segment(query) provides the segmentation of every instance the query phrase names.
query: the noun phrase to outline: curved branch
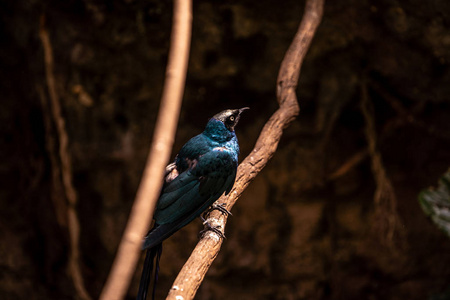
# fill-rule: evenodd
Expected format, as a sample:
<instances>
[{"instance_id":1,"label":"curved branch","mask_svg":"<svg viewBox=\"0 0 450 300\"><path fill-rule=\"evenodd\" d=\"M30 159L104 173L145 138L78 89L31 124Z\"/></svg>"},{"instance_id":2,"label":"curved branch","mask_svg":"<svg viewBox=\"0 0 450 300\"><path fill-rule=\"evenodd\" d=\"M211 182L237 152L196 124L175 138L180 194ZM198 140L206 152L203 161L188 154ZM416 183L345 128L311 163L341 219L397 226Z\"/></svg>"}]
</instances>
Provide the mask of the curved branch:
<instances>
[{"instance_id":1,"label":"curved branch","mask_svg":"<svg viewBox=\"0 0 450 300\"><path fill-rule=\"evenodd\" d=\"M222 196L217 202L224 203L229 211L248 185L264 167L275 152L284 130L299 113L299 107L295 92L298 82L300 68L313 37L322 17L324 0L307 0L304 16L295 37L286 54L281 65L277 81L277 98L280 108L273 114L264 127L253 150L239 166L236 181L232 190L228 197ZM166 299L174 300L179 299L193 299L207 271L220 250L222 241L215 232L208 231L199 242L188 260L178 275ZM208 217L208 222L213 226L220 226L223 232L228 217L213 210Z\"/></svg>"},{"instance_id":2,"label":"curved branch","mask_svg":"<svg viewBox=\"0 0 450 300\"><path fill-rule=\"evenodd\" d=\"M141 182L131 212L130 217L117 253L111 272L99 299L109 300L114 299L122 299L126 293L138 260L142 243L142 238L146 233L150 225L154 210L160 191L163 180L164 169L169 159L177 124L184 87L190 46L192 11L191 0L175 0L171 44L164 88L158 117L151 148Z\"/></svg>"}]
</instances>

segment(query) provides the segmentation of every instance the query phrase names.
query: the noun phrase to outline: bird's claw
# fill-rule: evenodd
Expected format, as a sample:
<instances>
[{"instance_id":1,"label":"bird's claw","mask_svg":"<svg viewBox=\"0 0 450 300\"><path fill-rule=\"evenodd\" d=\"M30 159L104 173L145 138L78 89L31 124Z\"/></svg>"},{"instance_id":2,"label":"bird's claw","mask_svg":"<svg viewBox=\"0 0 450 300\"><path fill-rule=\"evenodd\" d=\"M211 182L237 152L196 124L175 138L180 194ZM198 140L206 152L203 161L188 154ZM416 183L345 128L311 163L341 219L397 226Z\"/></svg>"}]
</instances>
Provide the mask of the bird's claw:
<instances>
[{"instance_id":1,"label":"bird's claw","mask_svg":"<svg viewBox=\"0 0 450 300\"><path fill-rule=\"evenodd\" d=\"M225 239L226 239L226 237L219 228L222 226L218 225L220 226L211 226L211 224L202 216L200 216L201 219L206 228L200 231L199 234L199 238L201 238L209 231L211 231L217 234L220 238Z\"/></svg>"},{"instance_id":2,"label":"bird's claw","mask_svg":"<svg viewBox=\"0 0 450 300\"><path fill-rule=\"evenodd\" d=\"M209 223L206 223L206 229L202 230L199 232L199 236L200 238L204 236L208 231L211 231L218 235L220 238L225 239L226 239L226 236L217 228L220 228L220 226L218 226L214 227L209 225Z\"/></svg>"},{"instance_id":3,"label":"bird's claw","mask_svg":"<svg viewBox=\"0 0 450 300\"><path fill-rule=\"evenodd\" d=\"M218 210L223 214L225 214L229 216L233 216L233 215L226 207L226 203L221 203L219 204L213 203L207 211L206 213L209 213L214 210Z\"/></svg>"}]
</instances>

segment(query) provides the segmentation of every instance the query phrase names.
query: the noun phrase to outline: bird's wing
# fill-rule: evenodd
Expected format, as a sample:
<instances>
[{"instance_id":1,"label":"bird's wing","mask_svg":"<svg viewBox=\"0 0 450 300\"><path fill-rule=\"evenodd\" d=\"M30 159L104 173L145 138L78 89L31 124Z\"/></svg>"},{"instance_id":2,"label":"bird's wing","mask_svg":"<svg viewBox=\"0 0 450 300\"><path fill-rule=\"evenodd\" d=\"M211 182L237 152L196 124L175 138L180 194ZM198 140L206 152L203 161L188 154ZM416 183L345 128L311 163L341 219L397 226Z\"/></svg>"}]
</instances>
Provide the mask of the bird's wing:
<instances>
[{"instance_id":1,"label":"bird's wing","mask_svg":"<svg viewBox=\"0 0 450 300\"><path fill-rule=\"evenodd\" d=\"M180 174L165 186L161 194L154 217L157 225L154 228L148 235L144 244L144 249L161 242L165 239L197 217L226 191L229 191L233 185L236 174L237 163L235 157L230 152L221 150L213 150L201 156L192 168Z\"/></svg>"}]
</instances>

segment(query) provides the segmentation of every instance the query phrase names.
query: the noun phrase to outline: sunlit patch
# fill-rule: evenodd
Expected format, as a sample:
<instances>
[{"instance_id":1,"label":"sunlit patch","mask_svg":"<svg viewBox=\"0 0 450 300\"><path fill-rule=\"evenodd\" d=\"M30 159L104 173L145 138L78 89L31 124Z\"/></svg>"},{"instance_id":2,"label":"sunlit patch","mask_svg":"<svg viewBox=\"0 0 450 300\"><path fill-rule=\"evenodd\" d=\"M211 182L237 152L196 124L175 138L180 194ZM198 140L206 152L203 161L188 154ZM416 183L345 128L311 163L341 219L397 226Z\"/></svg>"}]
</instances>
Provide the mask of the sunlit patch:
<instances>
[{"instance_id":1,"label":"sunlit patch","mask_svg":"<svg viewBox=\"0 0 450 300\"><path fill-rule=\"evenodd\" d=\"M216 147L212 149L214 150L212 151L221 151L221 152L225 151L229 151L229 149L225 147Z\"/></svg>"},{"instance_id":2,"label":"sunlit patch","mask_svg":"<svg viewBox=\"0 0 450 300\"><path fill-rule=\"evenodd\" d=\"M179 173L177 169L175 168L174 168L166 175L165 180L167 183L172 181L176 178L178 177Z\"/></svg>"}]
</instances>

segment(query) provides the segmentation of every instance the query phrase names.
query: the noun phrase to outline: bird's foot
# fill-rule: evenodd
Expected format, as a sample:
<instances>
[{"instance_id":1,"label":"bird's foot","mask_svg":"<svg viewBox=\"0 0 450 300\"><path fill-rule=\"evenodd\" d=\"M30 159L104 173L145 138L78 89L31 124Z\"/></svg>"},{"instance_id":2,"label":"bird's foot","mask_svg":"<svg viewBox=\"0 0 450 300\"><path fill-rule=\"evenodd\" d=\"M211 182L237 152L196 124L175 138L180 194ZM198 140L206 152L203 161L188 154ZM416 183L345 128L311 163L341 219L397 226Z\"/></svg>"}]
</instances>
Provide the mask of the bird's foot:
<instances>
[{"instance_id":1,"label":"bird's foot","mask_svg":"<svg viewBox=\"0 0 450 300\"><path fill-rule=\"evenodd\" d=\"M211 231L217 234L220 238L225 239L226 239L226 237L219 228L221 228L221 226L213 226L202 216L200 216L201 219L206 228L200 231L199 234L199 238L201 238L209 231Z\"/></svg>"},{"instance_id":2,"label":"bird's foot","mask_svg":"<svg viewBox=\"0 0 450 300\"><path fill-rule=\"evenodd\" d=\"M226 203L221 203L219 204L213 203L207 211L207 213L209 213L214 210L218 210L223 214L225 214L229 216L232 216L232 213L227 209L226 208Z\"/></svg>"}]
</instances>

